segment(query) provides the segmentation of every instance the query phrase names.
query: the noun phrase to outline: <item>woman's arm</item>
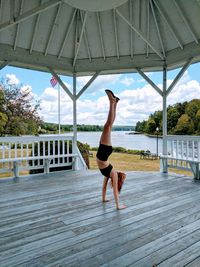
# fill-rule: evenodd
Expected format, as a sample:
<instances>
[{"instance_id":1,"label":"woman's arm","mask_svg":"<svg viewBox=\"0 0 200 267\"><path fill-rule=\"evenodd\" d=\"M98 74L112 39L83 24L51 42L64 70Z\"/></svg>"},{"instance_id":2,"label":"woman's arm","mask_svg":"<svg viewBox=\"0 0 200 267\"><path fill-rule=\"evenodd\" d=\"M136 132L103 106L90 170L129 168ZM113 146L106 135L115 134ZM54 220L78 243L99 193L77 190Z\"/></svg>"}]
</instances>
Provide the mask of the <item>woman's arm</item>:
<instances>
[{"instance_id":1,"label":"woman's arm","mask_svg":"<svg viewBox=\"0 0 200 267\"><path fill-rule=\"evenodd\" d=\"M106 199L106 197L107 186L109 178L108 177L104 177L103 185L102 190L102 202L107 202L110 200Z\"/></svg>"}]
</instances>

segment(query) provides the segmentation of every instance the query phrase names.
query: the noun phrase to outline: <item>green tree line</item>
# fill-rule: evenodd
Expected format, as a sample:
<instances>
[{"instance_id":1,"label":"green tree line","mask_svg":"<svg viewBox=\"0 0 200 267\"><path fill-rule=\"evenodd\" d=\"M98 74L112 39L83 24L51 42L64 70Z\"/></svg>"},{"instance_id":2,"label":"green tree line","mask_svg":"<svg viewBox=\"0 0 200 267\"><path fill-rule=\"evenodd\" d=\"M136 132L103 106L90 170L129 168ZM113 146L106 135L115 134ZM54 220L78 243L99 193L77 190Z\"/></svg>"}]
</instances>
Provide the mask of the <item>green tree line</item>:
<instances>
[{"instance_id":1,"label":"green tree line","mask_svg":"<svg viewBox=\"0 0 200 267\"><path fill-rule=\"evenodd\" d=\"M41 128L40 132L43 133L57 133L58 131L58 124L53 123L43 122L41 126ZM103 126L98 125L94 125L78 124L77 127L77 131L89 131L89 132L93 131L98 132L96 131L101 131L103 130ZM135 130L135 127L133 126L113 126L113 131L131 131ZM73 125L65 125L61 124L60 126L61 132L68 132L73 131Z\"/></svg>"},{"instance_id":2,"label":"green tree line","mask_svg":"<svg viewBox=\"0 0 200 267\"><path fill-rule=\"evenodd\" d=\"M188 102L178 103L173 105L169 105L167 109L167 124L168 134L183 135L200 135L200 99L194 99ZM139 121L137 122L135 130L139 132L150 134L155 134L157 133L156 129L159 128L159 134L162 134L162 111L156 111L150 115L148 119L141 122Z\"/></svg>"}]
</instances>

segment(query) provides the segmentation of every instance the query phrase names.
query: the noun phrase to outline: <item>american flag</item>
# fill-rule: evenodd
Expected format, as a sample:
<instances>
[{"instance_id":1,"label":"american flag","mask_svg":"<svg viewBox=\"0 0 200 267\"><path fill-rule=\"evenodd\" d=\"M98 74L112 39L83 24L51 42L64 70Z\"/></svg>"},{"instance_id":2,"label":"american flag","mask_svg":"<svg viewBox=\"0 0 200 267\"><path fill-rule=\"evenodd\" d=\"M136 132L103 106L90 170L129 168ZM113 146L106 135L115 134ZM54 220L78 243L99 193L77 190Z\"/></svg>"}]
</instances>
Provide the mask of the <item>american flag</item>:
<instances>
[{"instance_id":1,"label":"american flag","mask_svg":"<svg viewBox=\"0 0 200 267\"><path fill-rule=\"evenodd\" d=\"M50 81L50 82L53 88L54 87L55 87L57 83L57 80L53 75Z\"/></svg>"}]
</instances>

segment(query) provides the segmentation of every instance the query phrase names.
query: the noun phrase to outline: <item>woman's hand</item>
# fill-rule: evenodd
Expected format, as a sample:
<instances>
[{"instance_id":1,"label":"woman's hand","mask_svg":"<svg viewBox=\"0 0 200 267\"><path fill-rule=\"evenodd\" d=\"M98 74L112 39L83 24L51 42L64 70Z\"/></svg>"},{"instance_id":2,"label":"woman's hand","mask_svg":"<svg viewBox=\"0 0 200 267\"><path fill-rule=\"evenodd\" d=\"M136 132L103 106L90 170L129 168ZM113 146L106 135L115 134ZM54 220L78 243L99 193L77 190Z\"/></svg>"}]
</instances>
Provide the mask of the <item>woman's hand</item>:
<instances>
[{"instance_id":1,"label":"woman's hand","mask_svg":"<svg viewBox=\"0 0 200 267\"><path fill-rule=\"evenodd\" d=\"M126 205L121 205L117 207L117 210L125 209L126 207Z\"/></svg>"}]
</instances>

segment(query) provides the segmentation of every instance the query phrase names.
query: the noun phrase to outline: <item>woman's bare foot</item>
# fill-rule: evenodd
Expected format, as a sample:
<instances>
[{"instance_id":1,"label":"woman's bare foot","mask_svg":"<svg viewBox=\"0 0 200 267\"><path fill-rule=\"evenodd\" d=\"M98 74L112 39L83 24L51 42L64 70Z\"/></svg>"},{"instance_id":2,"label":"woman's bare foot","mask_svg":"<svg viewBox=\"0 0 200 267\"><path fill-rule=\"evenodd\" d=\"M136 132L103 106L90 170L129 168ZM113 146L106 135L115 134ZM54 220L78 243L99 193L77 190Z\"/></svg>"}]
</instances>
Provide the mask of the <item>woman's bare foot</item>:
<instances>
[{"instance_id":1,"label":"woman's bare foot","mask_svg":"<svg viewBox=\"0 0 200 267\"><path fill-rule=\"evenodd\" d=\"M108 96L109 100L114 102L117 103L120 99L114 95L114 94L111 90L107 89L105 91Z\"/></svg>"}]
</instances>

